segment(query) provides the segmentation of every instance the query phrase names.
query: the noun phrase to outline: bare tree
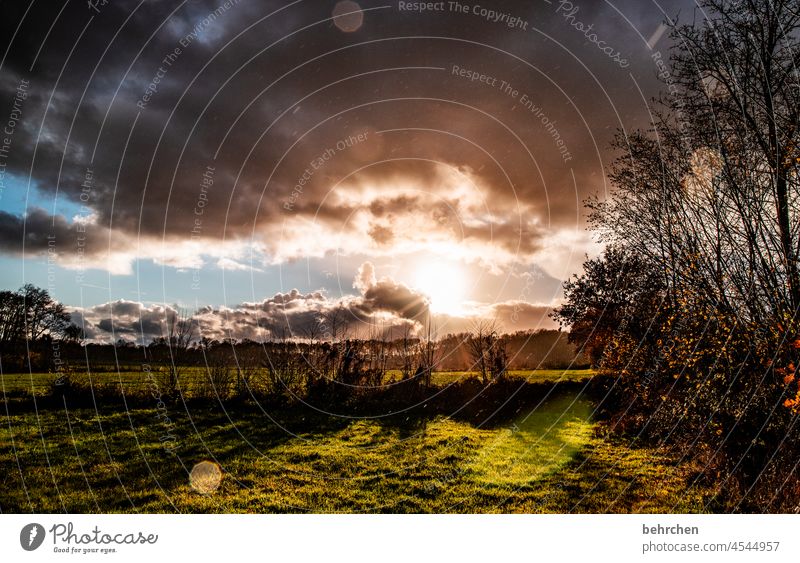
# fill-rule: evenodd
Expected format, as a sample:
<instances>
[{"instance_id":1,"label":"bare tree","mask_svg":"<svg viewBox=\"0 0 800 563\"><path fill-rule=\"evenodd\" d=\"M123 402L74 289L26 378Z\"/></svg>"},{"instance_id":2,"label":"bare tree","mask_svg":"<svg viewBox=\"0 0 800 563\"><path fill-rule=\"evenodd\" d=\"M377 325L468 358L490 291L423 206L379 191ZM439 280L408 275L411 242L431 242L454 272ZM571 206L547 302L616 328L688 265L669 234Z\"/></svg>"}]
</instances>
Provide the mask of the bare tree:
<instances>
[{"instance_id":1,"label":"bare tree","mask_svg":"<svg viewBox=\"0 0 800 563\"><path fill-rule=\"evenodd\" d=\"M167 387L169 393L174 393L179 389L180 377L185 368L188 356L187 352L194 336L194 323L188 310L181 308L167 310L166 324L167 334L166 342L169 350L169 355Z\"/></svg>"},{"instance_id":2,"label":"bare tree","mask_svg":"<svg viewBox=\"0 0 800 563\"><path fill-rule=\"evenodd\" d=\"M418 361L418 367L415 375L419 384L427 388L431 386L432 378L432 374L436 368L436 354L435 329L432 324L429 314L424 329L423 338L419 340Z\"/></svg>"},{"instance_id":3,"label":"bare tree","mask_svg":"<svg viewBox=\"0 0 800 563\"><path fill-rule=\"evenodd\" d=\"M669 62L660 60L670 91L654 124L656 135L638 133L618 138L617 147L626 153L614 166L612 177L616 190L610 202L592 202L593 220L604 240L615 242L644 258L662 273L670 302L677 302L689 289L692 295L738 316L741 321L765 326L782 324L800 309L800 274L798 270L798 242L800 238L800 89L797 75L800 47L800 11L795 1L739 1L708 0L702 4L708 18L703 25L673 26L673 37L680 47Z\"/></svg>"},{"instance_id":4,"label":"bare tree","mask_svg":"<svg viewBox=\"0 0 800 563\"><path fill-rule=\"evenodd\" d=\"M199 347L205 364L205 373L199 386L199 395L207 399L226 400L233 391L234 379L229 359L221 348L217 346L213 346L210 340L202 337ZM238 362L235 369L239 372Z\"/></svg>"},{"instance_id":5,"label":"bare tree","mask_svg":"<svg viewBox=\"0 0 800 563\"><path fill-rule=\"evenodd\" d=\"M304 337L307 342L307 346L305 346L305 354L303 355L305 376L305 383L307 387L315 384L318 379L322 376L321 371L322 367L320 361L320 340L322 336L322 329L319 322L315 318L315 321L309 324L304 331Z\"/></svg>"},{"instance_id":6,"label":"bare tree","mask_svg":"<svg viewBox=\"0 0 800 563\"><path fill-rule=\"evenodd\" d=\"M507 368L507 354L504 343L499 336L496 321L479 320L474 323L466 342L473 364L473 369L477 370L483 382L487 383L504 376Z\"/></svg>"},{"instance_id":7,"label":"bare tree","mask_svg":"<svg viewBox=\"0 0 800 563\"><path fill-rule=\"evenodd\" d=\"M583 334L588 342L621 311L627 311L606 338L613 344L599 363L621 377L617 387L635 398L652 434L663 428L666 440L682 434L701 437L732 462L730 475L755 487L762 475L781 475L764 490L796 484L798 479L763 465L763 459L797 458L797 446L778 450L798 438L796 421L785 400L786 385L796 383L800 348L800 275L798 251L800 244L800 59L800 6L796 0L701 0L703 19L688 25L671 25L675 48L669 61L653 56L667 87L651 131L619 135L615 146L622 152L612 169L613 192L606 201L590 201L592 224L601 239L645 268L616 267L613 252L592 263L578 283L566 287L572 327L596 320ZM717 434L706 432L717 423Z\"/></svg>"},{"instance_id":8,"label":"bare tree","mask_svg":"<svg viewBox=\"0 0 800 563\"><path fill-rule=\"evenodd\" d=\"M404 381L412 377L414 373L415 343L415 339L412 338L412 331L411 326L407 325L403 329L403 334L399 342L400 348L399 352L401 365L401 376Z\"/></svg>"},{"instance_id":9,"label":"bare tree","mask_svg":"<svg viewBox=\"0 0 800 563\"><path fill-rule=\"evenodd\" d=\"M325 356L323 362L323 369L326 376L333 380L338 379L341 369L341 365L344 358L344 346L342 342L345 338L347 329L346 318L346 313L344 309L340 307L334 307L321 315L322 338L328 341L329 345L325 351Z\"/></svg>"}]
</instances>

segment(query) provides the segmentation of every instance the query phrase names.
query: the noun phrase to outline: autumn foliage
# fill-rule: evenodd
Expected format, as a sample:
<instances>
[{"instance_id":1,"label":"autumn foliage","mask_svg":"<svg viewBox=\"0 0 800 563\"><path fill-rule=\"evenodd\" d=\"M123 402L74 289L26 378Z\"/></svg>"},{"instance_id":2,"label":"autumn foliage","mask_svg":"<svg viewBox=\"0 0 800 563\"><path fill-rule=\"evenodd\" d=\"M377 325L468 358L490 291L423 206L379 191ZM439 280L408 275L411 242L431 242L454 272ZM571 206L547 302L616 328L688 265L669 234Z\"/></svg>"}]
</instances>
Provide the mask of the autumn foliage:
<instances>
[{"instance_id":1,"label":"autumn foliage","mask_svg":"<svg viewBox=\"0 0 800 563\"><path fill-rule=\"evenodd\" d=\"M621 155L612 168L612 195L588 201L592 228L606 247L604 255L586 262L583 273L565 284L565 301L555 314L599 370L610 377L607 410L620 426L702 461L720 485L719 501L727 510L800 511L798 464L800 445L797 418L800 413L800 267L800 165L797 148L800 144L800 91L794 78L800 15L788 2L751 2L745 10L733 2L702 1L708 21L672 28L676 47L670 60L670 95L663 98L651 131L620 134L615 144Z\"/></svg>"}]
</instances>

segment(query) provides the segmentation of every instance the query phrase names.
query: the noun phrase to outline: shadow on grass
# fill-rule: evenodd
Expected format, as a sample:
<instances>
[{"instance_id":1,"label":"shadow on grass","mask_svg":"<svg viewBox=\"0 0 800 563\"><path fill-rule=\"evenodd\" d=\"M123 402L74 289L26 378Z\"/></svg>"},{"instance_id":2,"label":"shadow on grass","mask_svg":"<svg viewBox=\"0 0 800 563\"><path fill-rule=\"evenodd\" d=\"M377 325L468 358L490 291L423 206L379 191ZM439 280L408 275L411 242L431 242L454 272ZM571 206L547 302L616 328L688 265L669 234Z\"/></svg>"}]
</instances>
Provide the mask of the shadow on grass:
<instances>
[{"instance_id":1,"label":"shadow on grass","mask_svg":"<svg viewBox=\"0 0 800 563\"><path fill-rule=\"evenodd\" d=\"M10 425L0 430L0 440L15 446L0 454L0 460L7 468L0 508L12 512L183 511L198 512L253 511L364 511L403 512L564 511L579 503L587 481L597 477L617 453L585 454L587 446L603 453L604 441L592 442L591 388L578 381L556 385L512 380L487 385L468 379L444 388L358 392L347 396L316 396L314 408L273 398L263 404L240 400L224 402L171 400L158 407L150 397L101 396L94 401L84 396L38 398L6 396ZM209 497L191 492L187 473L196 462L209 459L219 463L225 476L219 492ZM611 502L602 481L591 496L591 509ZM615 491L637 468L633 461L612 483ZM390 412L401 406L393 415L359 420L359 412ZM165 432L175 437L175 454L165 447ZM324 414L326 409L355 418Z\"/></svg>"}]
</instances>

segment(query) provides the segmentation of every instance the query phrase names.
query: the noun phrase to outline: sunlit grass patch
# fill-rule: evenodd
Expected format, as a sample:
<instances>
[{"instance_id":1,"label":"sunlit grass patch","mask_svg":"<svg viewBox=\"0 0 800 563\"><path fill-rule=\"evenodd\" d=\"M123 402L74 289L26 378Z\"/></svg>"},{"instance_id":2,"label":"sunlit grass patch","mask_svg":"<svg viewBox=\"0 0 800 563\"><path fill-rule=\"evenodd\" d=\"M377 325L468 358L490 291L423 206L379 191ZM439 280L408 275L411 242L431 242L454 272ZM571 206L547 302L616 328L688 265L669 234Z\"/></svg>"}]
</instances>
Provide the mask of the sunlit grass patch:
<instances>
[{"instance_id":1,"label":"sunlit grass patch","mask_svg":"<svg viewBox=\"0 0 800 563\"><path fill-rule=\"evenodd\" d=\"M561 396L540 406L534 411L519 418L507 428L497 431L488 445L481 449L470 467L475 473L477 482L492 486L520 487L530 485L543 476L557 470L573 459L576 453L590 440L594 426L589 419L592 408L587 400L575 400L568 396Z\"/></svg>"}]
</instances>

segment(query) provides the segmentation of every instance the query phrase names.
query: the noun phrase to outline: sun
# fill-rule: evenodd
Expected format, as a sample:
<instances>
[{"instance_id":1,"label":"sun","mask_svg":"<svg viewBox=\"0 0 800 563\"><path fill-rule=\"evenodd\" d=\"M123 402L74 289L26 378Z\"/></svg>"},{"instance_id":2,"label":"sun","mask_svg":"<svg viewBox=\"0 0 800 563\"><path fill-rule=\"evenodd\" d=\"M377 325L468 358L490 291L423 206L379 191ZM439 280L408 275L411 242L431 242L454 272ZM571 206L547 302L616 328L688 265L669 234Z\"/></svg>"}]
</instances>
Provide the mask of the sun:
<instances>
[{"instance_id":1,"label":"sun","mask_svg":"<svg viewBox=\"0 0 800 563\"><path fill-rule=\"evenodd\" d=\"M415 269L414 287L430 299L430 308L432 312L445 314L456 315L462 311L465 297L465 272L459 265L444 260L438 261L428 260L417 265Z\"/></svg>"}]
</instances>

